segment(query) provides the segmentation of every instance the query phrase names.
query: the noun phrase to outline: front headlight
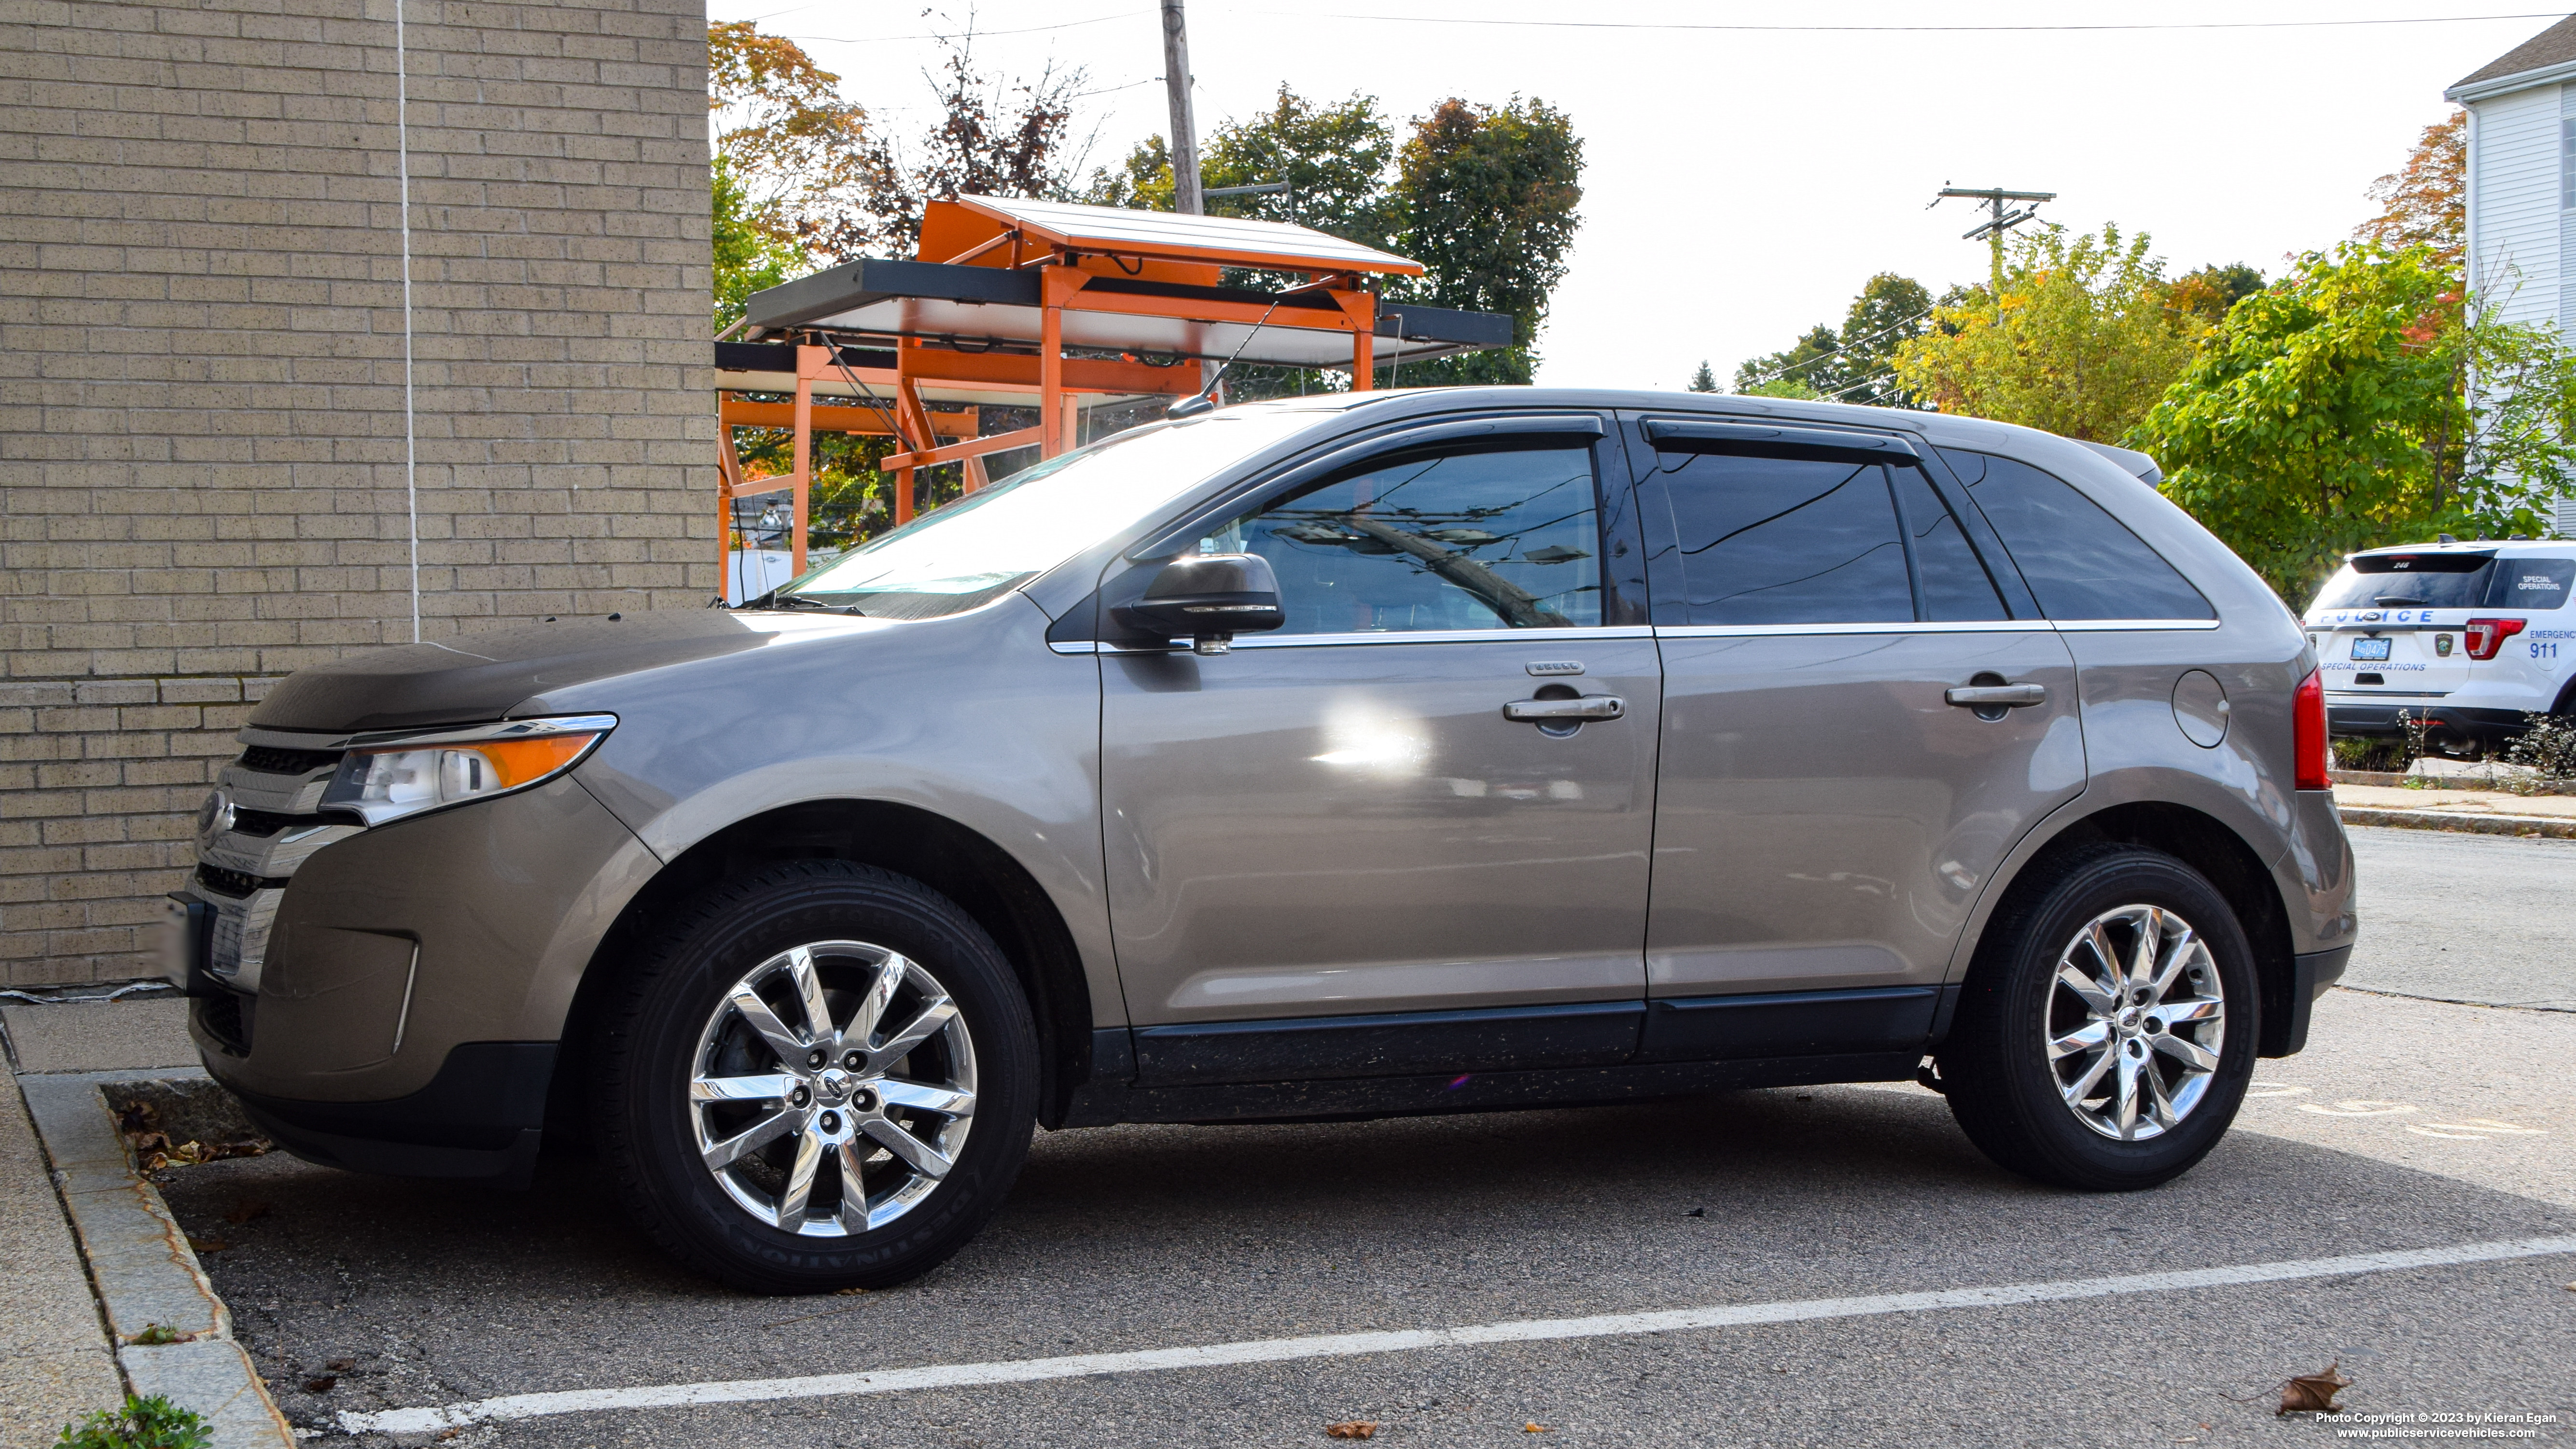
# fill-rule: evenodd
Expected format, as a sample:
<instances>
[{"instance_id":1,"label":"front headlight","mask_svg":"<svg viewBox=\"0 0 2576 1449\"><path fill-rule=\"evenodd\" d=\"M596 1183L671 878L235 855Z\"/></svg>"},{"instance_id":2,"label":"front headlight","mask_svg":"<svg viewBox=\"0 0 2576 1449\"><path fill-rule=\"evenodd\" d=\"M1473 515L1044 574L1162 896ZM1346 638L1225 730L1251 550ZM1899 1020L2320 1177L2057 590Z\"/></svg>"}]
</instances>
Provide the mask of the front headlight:
<instances>
[{"instance_id":1,"label":"front headlight","mask_svg":"<svg viewBox=\"0 0 2576 1449\"><path fill-rule=\"evenodd\" d=\"M562 773L580 761L616 724L614 716L584 716L375 737L353 742L321 798L320 809L354 812L373 826L421 812L526 788Z\"/></svg>"}]
</instances>

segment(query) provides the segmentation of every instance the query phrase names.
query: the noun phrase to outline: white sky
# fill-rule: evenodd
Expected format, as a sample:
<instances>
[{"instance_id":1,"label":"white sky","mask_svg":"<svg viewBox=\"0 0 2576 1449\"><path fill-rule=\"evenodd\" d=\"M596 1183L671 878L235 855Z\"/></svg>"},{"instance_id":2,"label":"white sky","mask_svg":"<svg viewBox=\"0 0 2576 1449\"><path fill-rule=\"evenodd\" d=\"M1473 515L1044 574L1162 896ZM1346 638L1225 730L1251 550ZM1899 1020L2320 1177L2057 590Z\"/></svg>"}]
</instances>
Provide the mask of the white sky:
<instances>
[{"instance_id":1,"label":"white sky","mask_svg":"<svg viewBox=\"0 0 2576 1449\"><path fill-rule=\"evenodd\" d=\"M1299 11L1278 0L1188 0L1198 131L1262 110L1283 80L1316 100L1372 92L1400 123L1451 94L1489 103L1526 93L1567 112L1587 147L1581 231L1541 343L1543 384L1680 387L1702 357L1726 380L1739 360L1786 347L1807 327L1839 317L1868 275L1895 269L1932 288L1985 275L1985 247L1958 238L1976 219L1965 201L1925 207L1943 183L2060 192L2041 215L2086 230L2108 221L2148 230L2174 270L2243 260L2276 277L2287 254L2333 244L2368 214L2367 184L2399 165L2422 127L2447 115L2441 89L2547 27L2557 15L2430 24L2143 32L1771 33L1410 23L1384 17L1756 25L2019 25L2280 21L2508 14L2528 7L2471 0L2170 0L2154 5L1819 0L1797 5L1621 0L1581 7L1534 0L1382 0L1374 17L1349 0ZM1157 11L1150 0L984 0L973 12L986 71L1032 72L1050 60L1088 70L1098 137L1090 163L1108 164L1166 124ZM946 27L915 2L710 0L710 13L798 39L881 124L908 138L927 118L932 41L912 38Z\"/></svg>"}]
</instances>

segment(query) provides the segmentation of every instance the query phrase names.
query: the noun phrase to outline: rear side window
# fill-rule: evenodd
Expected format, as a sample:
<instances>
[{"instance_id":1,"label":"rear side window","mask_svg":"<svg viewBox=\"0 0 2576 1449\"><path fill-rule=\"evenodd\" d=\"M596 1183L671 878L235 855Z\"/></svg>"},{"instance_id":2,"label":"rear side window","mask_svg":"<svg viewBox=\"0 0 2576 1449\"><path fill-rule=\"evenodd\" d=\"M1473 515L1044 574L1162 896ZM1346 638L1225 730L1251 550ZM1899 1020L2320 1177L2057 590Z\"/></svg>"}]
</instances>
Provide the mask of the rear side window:
<instances>
[{"instance_id":1,"label":"rear side window","mask_svg":"<svg viewBox=\"0 0 2576 1449\"><path fill-rule=\"evenodd\" d=\"M2044 612L2053 619L2213 619L2216 612L2192 584L2118 520L2064 481L2035 467L2000 456L1943 449L1941 456L1968 486L1970 497L1998 534Z\"/></svg>"},{"instance_id":2,"label":"rear side window","mask_svg":"<svg viewBox=\"0 0 2576 1449\"><path fill-rule=\"evenodd\" d=\"M1883 463L1799 458L1665 454L1666 489L1676 524L1685 609L1681 624L1716 625L1912 622L1917 616L1902 530Z\"/></svg>"},{"instance_id":3,"label":"rear side window","mask_svg":"<svg viewBox=\"0 0 2576 1449\"><path fill-rule=\"evenodd\" d=\"M2504 558L2495 562L2488 600L2489 606L2523 610L2549 610L2564 606L2576 581L2576 559Z\"/></svg>"},{"instance_id":4,"label":"rear side window","mask_svg":"<svg viewBox=\"0 0 2576 1449\"><path fill-rule=\"evenodd\" d=\"M1890 469L1912 547L1924 619L1939 621L2000 621L2010 617L1996 588L1960 526L1918 467L1901 466Z\"/></svg>"}]
</instances>

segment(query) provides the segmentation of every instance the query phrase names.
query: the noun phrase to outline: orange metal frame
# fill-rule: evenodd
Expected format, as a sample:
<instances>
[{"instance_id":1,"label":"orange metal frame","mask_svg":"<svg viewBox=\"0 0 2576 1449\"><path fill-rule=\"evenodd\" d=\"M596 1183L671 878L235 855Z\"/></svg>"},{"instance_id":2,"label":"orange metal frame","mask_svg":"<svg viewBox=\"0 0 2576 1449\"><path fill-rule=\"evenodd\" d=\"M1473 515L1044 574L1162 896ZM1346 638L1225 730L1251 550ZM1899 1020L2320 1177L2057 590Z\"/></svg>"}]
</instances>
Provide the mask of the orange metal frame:
<instances>
[{"instance_id":1,"label":"orange metal frame","mask_svg":"<svg viewBox=\"0 0 2576 1449\"><path fill-rule=\"evenodd\" d=\"M1113 313L1185 321L1346 333L1350 337L1353 391L1371 389L1378 301L1346 262L1165 243L1140 250L1082 251L1079 238L1049 232L970 198L928 203L917 256L955 264L1041 270L1043 314L1037 355L957 351L911 337L897 340L894 370L846 367L830 348L800 337L793 403L761 403L722 395L720 403L720 571L731 551L732 499L788 487L793 497L792 569L804 573L814 430L894 437L900 446L879 465L892 479L896 525L913 520L917 470L962 462L968 493L987 485L984 456L1033 444L1048 459L1069 450L1076 438L1081 395L1193 395L1204 386L1205 368L1195 360L1168 365L1063 356L1063 317L1067 311ZM1085 291L1094 276L1111 275L1214 286L1227 264L1288 272L1309 279L1298 290L1319 289L1337 305L1329 314L1301 307L1282 317L1275 308L1229 300ZM1034 394L1040 425L984 438L977 409L934 414L921 397L924 385ZM793 432L793 469L786 478L745 479L731 439L737 426L789 427ZM814 405L813 384L847 375L891 400L888 408Z\"/></svg>"}]
</instances>

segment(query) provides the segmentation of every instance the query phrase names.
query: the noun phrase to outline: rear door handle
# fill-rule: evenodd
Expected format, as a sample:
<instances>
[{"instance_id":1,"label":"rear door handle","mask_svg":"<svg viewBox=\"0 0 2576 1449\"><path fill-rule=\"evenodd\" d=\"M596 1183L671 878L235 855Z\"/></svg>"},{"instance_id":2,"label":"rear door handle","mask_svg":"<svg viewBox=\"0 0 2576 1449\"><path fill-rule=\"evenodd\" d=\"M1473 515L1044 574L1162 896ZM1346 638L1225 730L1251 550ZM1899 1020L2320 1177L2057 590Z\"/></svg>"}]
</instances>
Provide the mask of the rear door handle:
<instances>
[{"instance_id":1,"label":"rear door handle","mask_svg":"<svg viewBox=\"0 0 2576 1449\"><path fill-rule=\"evenodd\" d=\"M2048 698L2045 686L2035 683L1960 686L1947 689L1944 700L1950 705L1980 709L2035 706L2044 704Z\"/></svg>"},{"instance_id":2,"label":"rear door handle","mask_svg":"<svg viewBox=\"0 0 2576 1449\"><path fill-rule=\"evenodd\" d=\"M1610 696L1583 696L1571 698L1520 700L1503 705L1503 714L1507 720L1545 724L1558 722L1615 719L1624 717L1625 707L1623 699Z\"/></svg>"}]
</instances>

